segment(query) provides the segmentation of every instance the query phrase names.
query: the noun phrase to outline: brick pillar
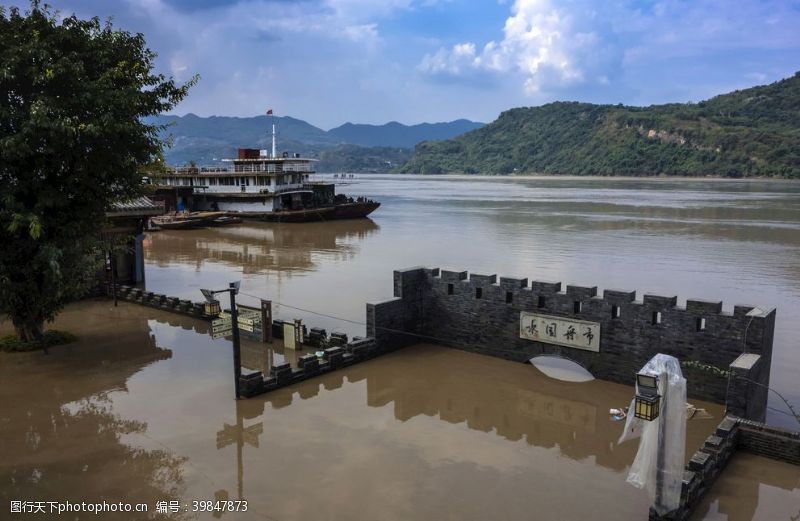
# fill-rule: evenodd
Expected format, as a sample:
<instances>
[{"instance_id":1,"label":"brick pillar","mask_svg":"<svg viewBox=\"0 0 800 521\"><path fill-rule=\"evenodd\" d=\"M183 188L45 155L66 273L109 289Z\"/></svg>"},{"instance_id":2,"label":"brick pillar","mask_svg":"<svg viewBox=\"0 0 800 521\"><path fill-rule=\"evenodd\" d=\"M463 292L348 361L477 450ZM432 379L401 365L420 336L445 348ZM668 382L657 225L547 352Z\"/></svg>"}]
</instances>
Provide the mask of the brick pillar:
<instances>
[{"instance_id":1,"label":"brick pillar","mask_svg":"<svg viewBox=\"0 0 800 521\"><path fill-rule=\"evenodd\" d=\"M765 420L768 394L769 374L765 367L764 359L759 355L751 353L746 353L739 356L729 367L731 374L729 378L726 401L727 414L745 419L761 422Z\"/></svg>"}]
</instances>

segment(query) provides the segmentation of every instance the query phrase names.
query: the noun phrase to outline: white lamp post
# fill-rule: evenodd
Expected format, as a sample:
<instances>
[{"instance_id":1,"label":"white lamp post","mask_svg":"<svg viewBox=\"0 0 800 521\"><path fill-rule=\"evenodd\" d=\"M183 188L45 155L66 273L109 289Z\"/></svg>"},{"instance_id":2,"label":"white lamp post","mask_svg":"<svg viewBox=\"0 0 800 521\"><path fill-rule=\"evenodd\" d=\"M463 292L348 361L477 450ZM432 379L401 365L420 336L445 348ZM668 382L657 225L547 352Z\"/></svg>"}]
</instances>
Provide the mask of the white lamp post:
<instances>
[{"instance_id":1,"label":"white lamp post","mask_svg":"<svg viewBox=\"0 0 800 521\"><path fill-rule=\"evenodd\" d=\"M679 360L669 355L657 354L636 374L636 395L631 404L633 413L629 415L620 442L641 436L639 448L626 481L639 488L646 488L654 500L654 508L661 516L679 507L684 464L686 421L686 380L682 377Z\"/></svg>"}]
</instances>

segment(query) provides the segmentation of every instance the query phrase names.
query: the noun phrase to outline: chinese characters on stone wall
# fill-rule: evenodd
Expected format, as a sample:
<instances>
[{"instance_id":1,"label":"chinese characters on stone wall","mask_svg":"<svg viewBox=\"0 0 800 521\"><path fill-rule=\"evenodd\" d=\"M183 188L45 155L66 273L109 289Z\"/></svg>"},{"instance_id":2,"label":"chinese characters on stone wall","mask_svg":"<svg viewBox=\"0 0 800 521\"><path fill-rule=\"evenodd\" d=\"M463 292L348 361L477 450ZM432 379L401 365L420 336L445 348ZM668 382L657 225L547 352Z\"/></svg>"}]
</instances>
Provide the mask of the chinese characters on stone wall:
<instances>
[{"instance_id":1,"label":"chinese characters on stone wall","mask_svg":"<svg viewBox=\"0 0 800 521\"><path fill-rule=\"evenodd\" d=\"M600 334L600 327L599 323L542 315L526 312L520 312L520 337L525 339L599 352Z\"/></svg>"}]
</instances>

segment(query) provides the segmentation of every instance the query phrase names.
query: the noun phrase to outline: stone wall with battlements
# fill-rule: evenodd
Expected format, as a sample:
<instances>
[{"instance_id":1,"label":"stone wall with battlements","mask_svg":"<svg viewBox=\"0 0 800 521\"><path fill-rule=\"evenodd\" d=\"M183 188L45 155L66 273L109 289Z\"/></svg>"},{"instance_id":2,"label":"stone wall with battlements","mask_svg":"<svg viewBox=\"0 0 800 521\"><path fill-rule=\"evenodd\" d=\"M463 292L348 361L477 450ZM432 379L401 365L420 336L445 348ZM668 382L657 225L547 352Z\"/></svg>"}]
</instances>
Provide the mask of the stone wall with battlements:
<instances>
[{"instance_id":1,"label":"stone wall with battlements","mask_svg":"<svg viewBox=\"0 0 800 521\"><path fill-rule=\"evenodd\" d=\"M754 306L736 305L731 313L722 311L722 302L692 299L679 307L677 297L645 294L638 300L636 291L607 289L599 294L597 287L566 285L556 282L501 277L418 267L394 272L394 300L367 305L368 336L380 341L398 344L426 341L522 362L539 355L559 355L577 362L598 378L628 384L632 384L635 373L656 353L670 354L682 361L693 360L727 370L743 353L750 354L739 373L757 379L756 384L767 385L769 379L775 316L775 309L763 310ZM527 312L571 320L587 321L600 324L599 352L520 338L520 312ZM686 369L690 397L724 403L729 392L729 378L702 371ZM744 402L735 413L755 420L763 420L766 404L766 390L756 386L735 385L733 390Z\"/></svg>"}]
</instances>

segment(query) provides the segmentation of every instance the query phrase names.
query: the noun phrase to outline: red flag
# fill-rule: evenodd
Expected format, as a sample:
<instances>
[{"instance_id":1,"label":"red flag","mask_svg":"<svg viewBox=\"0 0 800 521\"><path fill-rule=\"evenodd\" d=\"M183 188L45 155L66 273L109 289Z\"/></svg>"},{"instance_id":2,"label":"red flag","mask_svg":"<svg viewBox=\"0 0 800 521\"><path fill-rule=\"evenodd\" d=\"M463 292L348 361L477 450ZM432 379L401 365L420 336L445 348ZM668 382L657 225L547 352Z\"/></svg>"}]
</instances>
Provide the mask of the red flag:
<instances>
[{"instance_id":1,"label":"red flag","mask_svg":"<svg viewBox=\"0 0 800 521\"><path fill-rule=\"evenodd\" d=\"M273 115L273 111L272 109L268 109L266 113L268 115Z\"/></svg>"}]
</instances>

